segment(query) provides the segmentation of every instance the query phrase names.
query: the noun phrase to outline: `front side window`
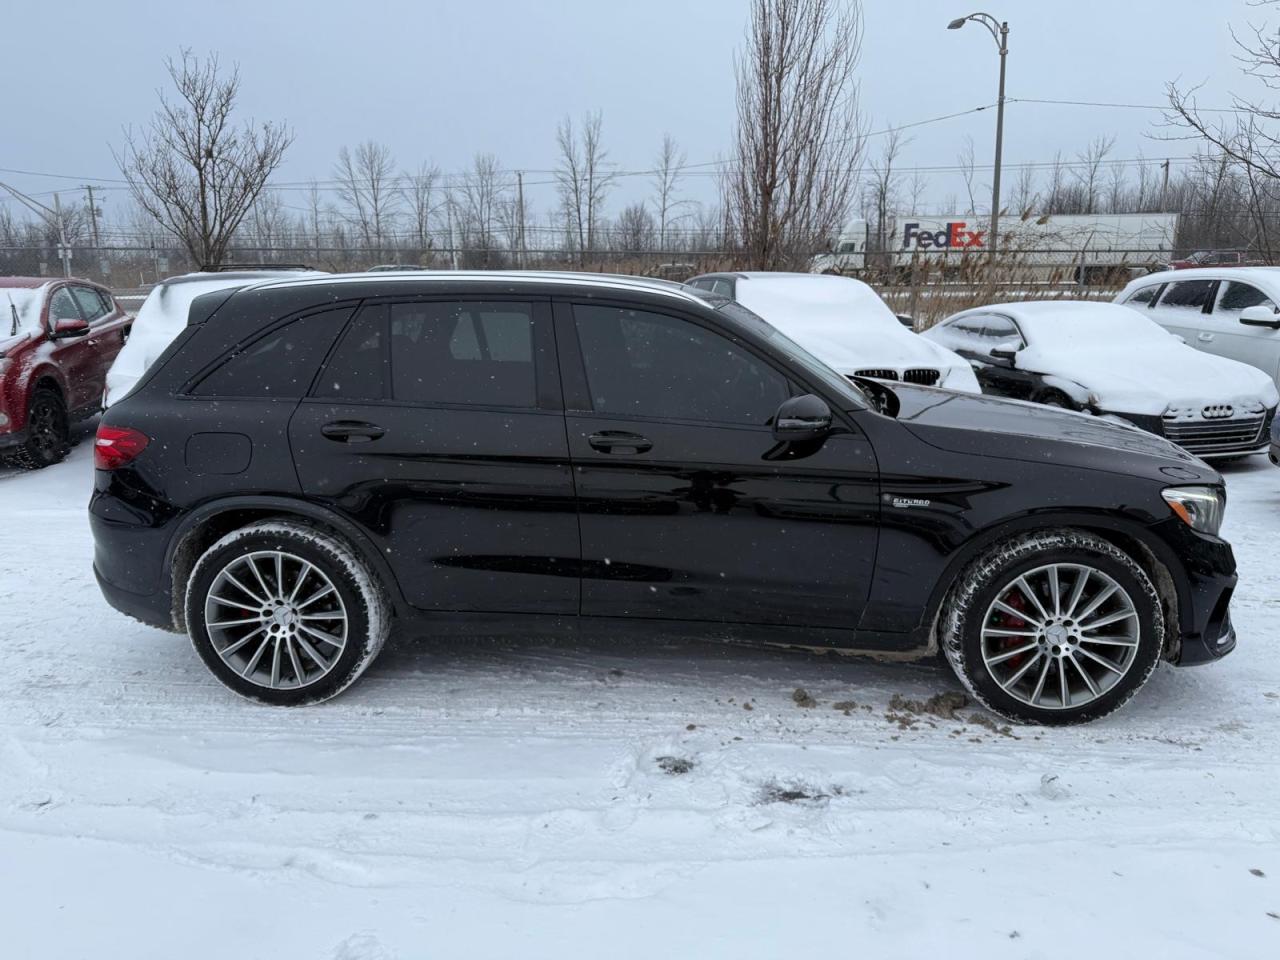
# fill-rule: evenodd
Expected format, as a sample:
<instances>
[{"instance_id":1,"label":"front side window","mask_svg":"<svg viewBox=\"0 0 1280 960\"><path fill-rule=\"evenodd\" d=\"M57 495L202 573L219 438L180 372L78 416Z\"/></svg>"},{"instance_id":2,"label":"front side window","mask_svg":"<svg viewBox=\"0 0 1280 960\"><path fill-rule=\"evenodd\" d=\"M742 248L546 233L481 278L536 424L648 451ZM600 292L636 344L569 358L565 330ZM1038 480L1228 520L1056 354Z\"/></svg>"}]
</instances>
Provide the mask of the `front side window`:
<instances>
[{"instance_id":1,"label":"front side window","mask_svg":"<svg viewBox=\"0 0 1280 960\"><path fill-rule=\"evenodd\" d=\"M1274 309L1276 304L1258 288L1252 285L1236 281L1232 281L1225 284L1214 313L1237 315L1247 308L1257 306L1264 306Z\"/></svg>"},{"instance_id":2,"label":"front side window","mask_svg":"<svg viewBox=\"0 0 1280 960\"><path fill-rule=\"evenodd\" d=\"M54 292L50 301L49 312L49 320L51 324L65 320L77 320L83 318L69 288L63 287Z\"/></svg>"},{"instance_id":3,"label":"front side window","mask_svg":"<svg viewBox=\"0 0 1280 960\"><path fill-rule=\"evenodd\" d=\"M197 384L192 393L198 396L249 398L300 398L306 394L322 360L350 315L352 308L344 307L295 319L235 351Z\"/></svg>"},{"instance_id":4,"label":"front side window","mask_svg":"<svg viewBox=\"0 0 1280 960\"><path fill-rule=\"evenodd\" d=\"M391 391L394 400L417 403L447 403L534 408L537 404L534 346L534 321L531 303L426 301L390 304L389 312Z\"/></svg>"},{"instance_id":5,"label":"front side window","mask_svg":"<svg viewBox=\"0 0 1280 960\"><path fill-rule=\"evenodd\" d=\"M72 293L81 309L83 317L90 322L101 318L107 312L104 308L103 302L96 291L86 287L71 287Z\"/></svg>"},{"instance_id":6,"label":"front side window","mask_svg":"<svg viewBox=\"0 0 1280 960\"><path fill-rule=\"evenodd\" d=\"M1159 306L1177 308L1185 310L1202 310L1211 300L1216 280L1190 280L1171 283L1161 298Z\"/></svg>"},{"instance_id":7,"label":"front side window","mask_svg":"<svg viewBox=\"0 0 1280 960\"><path fill-rule=\"evenodd\" d=\"M593 408L597 413L661 419L688 420L762 426L768 424L790 392L786 378L753 354L724 336L687 321L649 312L610 307L578 305L573 310Z\"/></svg>"}]
</instances>

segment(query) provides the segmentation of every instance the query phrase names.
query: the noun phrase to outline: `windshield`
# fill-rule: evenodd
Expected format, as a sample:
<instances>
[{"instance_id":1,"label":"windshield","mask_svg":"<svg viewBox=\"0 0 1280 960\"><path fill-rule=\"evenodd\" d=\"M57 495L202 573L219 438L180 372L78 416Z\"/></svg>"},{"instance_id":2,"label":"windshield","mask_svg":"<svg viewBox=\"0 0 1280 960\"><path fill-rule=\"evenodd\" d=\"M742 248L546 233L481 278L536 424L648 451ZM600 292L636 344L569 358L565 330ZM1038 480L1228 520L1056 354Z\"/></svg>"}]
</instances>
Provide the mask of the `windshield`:
<instances>
[{"instance_id":1,"label":"windshield","mask_svg":"<svg viewBox=\"0 0 1280 960\"><path fill-rule=\"evenodd\" d=\"M836 394L852 399L862 408L876 406L858 386L812 354L777 328L737 302L725 299L721 301L702 295L705 299L720 312L735 320L775 346L808 375Z\"/></svg>"}]
</instances>

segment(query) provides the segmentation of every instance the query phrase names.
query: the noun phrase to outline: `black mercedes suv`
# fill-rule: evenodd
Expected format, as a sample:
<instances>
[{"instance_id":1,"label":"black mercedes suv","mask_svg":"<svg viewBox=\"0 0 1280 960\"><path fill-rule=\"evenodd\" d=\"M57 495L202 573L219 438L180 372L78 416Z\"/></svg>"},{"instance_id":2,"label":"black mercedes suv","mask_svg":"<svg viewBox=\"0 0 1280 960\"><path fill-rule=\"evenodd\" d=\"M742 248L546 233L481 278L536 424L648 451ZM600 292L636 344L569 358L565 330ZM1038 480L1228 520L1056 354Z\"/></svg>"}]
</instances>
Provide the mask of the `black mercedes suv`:
<instances>
[{"instance_id":1,"label":"black mercedes suv","mask_svg":"<svg viewBox=\"0 0 1280 960\"><path fill-rule=\"evenodd\" d=\"M1236 578L1232 548L1218 536L1226 496L1218 473L1165 440L1087 415L903 384L843 379L734 301L660 282L570 274L386 274L267 280L197 298L184 330L129 394L105 413L95 444L96 480L90 508L99 584L114 607L151 624L187 633L211 672L238 694L271 704L313 704L345 690L371 662L397 619L429 634L603 630L827 648L899 660L944 654L968 689L993 711L1024 721L1067 724L1103 716L1130 698L1161 660L1190 665L1220 658L1236 645L1227 609Z\"/></svg>"}]
</instances>

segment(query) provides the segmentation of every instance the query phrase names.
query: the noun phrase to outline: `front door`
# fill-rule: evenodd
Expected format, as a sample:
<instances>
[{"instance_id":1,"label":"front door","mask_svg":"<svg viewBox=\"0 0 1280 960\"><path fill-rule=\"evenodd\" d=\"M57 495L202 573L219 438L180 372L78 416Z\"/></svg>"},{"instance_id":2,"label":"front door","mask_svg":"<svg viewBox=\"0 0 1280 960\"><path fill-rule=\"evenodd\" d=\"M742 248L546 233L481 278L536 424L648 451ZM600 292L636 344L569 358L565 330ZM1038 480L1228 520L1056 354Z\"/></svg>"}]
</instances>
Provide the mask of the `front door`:
<instances>
[{"instance_id":1,"label":"front door","mask_svg":"<svg viewBox=\"0 0 1280 960\"><path fill-rule=\"evenodd\" d=\"M505 302L455 299L368 303L355 318L290 423L290 441L304 493L355 521L377 538L409 603L423 610L442 611L569 614L578 613L578 531L548 303L533 301Z\"/></svg>"},{"instance_id":2,"label":"front door","mask_svg":"<svg viewBox=\"0 0 1280 960\"><path fill-rule=\"evenodd\" d=\"M49 299L47 336L51 339L53 360L64 374L67 390L66 405L70 412L77 412L96 405L101 400L102 378L99 374L96 349L89 334L54 339L54 329L58 321L86 319L74 297L70 286L62 286L53 291Z\"/></svg>"},{"instance_id":3,"label":"front door","mask_svg":"<svg viewBox=\"0 0 1280 960\"><path fill-rule=\"evenodd\" d=\"M849 424L818 444L777 444L768 425L781 402L802 387L747 345L688 317L603 304L557 304L557 333L564 375L567 427L579 503L583 558L582 611L584 615L855 629L868 596L877 544L878 478L873 452L867 440Z\"/></svg>"}]
</instances>

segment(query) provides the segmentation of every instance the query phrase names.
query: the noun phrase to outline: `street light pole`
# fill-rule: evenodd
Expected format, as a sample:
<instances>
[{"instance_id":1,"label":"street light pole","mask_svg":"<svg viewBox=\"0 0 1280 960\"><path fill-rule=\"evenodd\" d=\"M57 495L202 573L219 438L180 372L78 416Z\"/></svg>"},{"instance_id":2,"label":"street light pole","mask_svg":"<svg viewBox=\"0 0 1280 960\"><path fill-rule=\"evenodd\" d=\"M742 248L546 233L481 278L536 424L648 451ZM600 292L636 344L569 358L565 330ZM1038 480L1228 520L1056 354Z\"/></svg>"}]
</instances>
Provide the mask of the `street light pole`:
<instances>
[{"instance_id":1,"label":"street light pole","mask_svg":"<svg viewBox=\"0 0 1280 960\"><path fill-rule=\"evenodd\" d=\"M1007 22L998 20L989 14L978 12L949 22L948 29L960 29L968 21L980 23L988 29L997 45L1000 61L993 182L993 192L990 225L990 253L993 263L998 256L998 248L1000 205L1000 183L1001 179L1006 69L1009 27Z\"/></svg>"}]
</instances>

